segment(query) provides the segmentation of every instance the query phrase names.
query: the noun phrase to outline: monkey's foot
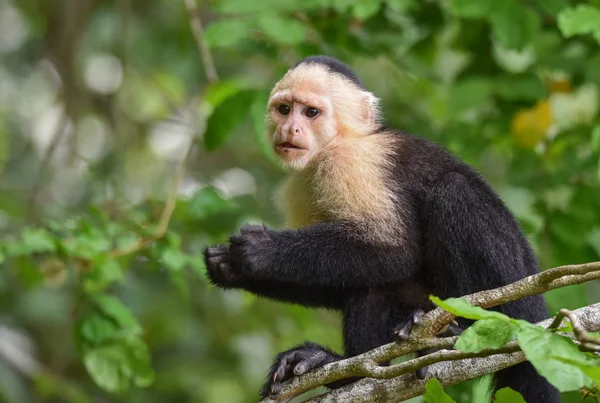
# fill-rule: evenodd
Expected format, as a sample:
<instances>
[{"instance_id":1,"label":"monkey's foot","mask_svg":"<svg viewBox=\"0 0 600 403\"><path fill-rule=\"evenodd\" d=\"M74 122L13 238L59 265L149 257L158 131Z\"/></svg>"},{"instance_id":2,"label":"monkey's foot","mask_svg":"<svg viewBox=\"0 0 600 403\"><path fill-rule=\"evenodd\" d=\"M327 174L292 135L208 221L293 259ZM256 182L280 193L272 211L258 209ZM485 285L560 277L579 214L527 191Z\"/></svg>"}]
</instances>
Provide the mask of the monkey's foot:
<instances>
[{"instance_id":1,"label":"monkey's foot","mask_svg":"<svg viewBox=\"0 0 600 403\"><path fill-rule=\"evenodd\" d=\"M266 382L259 393L262 397L274 399L278 396L282 388L282 383L296 375L297 376L305 373L313 369L318 368L326 364L339 360L340 356L314 343L308 342L302 345L281 353L277 355L271 368Z\"/></svg>"},{"instance_id":2,"label":"monkey's foot","mask_svg":"<svg viewBox=\"0 0 600 403\"><path fill-rule=\"evenodd\" d=\"M399 338L403 340L407 340L411 333L412 329L415 324L419 325L422 321L422 318L426 311L419 309L411 313L409 317L399 325L394 328L394 332Z\"/></svg>"}]
</instances>

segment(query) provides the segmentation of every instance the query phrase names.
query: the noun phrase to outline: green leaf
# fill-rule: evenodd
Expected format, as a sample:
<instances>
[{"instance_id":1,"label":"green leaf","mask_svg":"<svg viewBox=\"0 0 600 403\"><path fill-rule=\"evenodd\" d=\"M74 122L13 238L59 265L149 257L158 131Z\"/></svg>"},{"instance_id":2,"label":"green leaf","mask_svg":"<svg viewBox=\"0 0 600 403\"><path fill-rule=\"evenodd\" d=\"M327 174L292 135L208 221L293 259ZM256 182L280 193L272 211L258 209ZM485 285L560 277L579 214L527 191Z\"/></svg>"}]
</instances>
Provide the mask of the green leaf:
<instances>
[{"instance_id":1,"label":"green leaf","mask_svg":"<svg viewBox=\"0 0 600 403\"><path fill-rule=\"evenodd\" d=\"M568 38L580 34L594 34L600 31L600 10L592 6L586 5L579 5L576 7L564 9L558 16L558 26L563 35Z\"/></svg>"},{"instance_id":2,"label":"green leaf","mask_svg":"<svg viewBox=\"0 0 600 403\"><path fill-rule=\"evenodd\" d=\"M494 91L499 97L509 101L524 101L533 102L541 99L548 95L548 92L544 85L538 76L534 75L521 76L523 77L513 76L509 76L498 79L494 81Z\"/></svg>"},{"instance_id":3,"label":"green leaf","mask_svg":"<svg viewBox=\"0 0 600 403\"><path fill-rule=\"evenodd\" d=\"M271 13L259 15L257 22L258 26L270 40L280 44L290 45L299 44L303 42L306 35L306 29L304 25L295 19L282 17Z\"/></svg>"},{"instance_id":4,"label":"green leaf","mask_svg":"<svg viewBox=\"0 0 600 403\"><path fill-rule=\"evenodd\" d=\"M537 5L545 12L550 15L555 17L563 10L567 7L569 3L568 0L536 0Z\"/></svg>"},{"instance_id":5,"label":"green leaf","mask_svg":"<svg viewBox=\"0 0 600 403\"><path fill-rule=\"evenodd\" d=\"M150 356L146 346L140 339L132 339L122 343L106 345L95 348L89 349L84 353L83 360L86 369L97 385L106 390L112 392L122 392L128 389L131 382L140 387L146 387L154 380L154 374L150 365Z\"/></svg>"},{"instance_id":6,"label":"green leaf","mask_svg":"<svg viewBox=\"0 0 600 403\"><path fill-rule=\"evenodd\" d=\"M249 113L248 105L251 103L254 96L254 91L246 90L237 93L231 97L227 99L216 108L208 120L206 132L204 136L204 146L207 151L213 151L222 146L233 133L233 132L247 117Z\"/></svg>"},{"instance_id":7,"label":"green leaf","mask_svg":"<svg viewBox=\"0 0 600 403\"><path fill-rule=\"evenodd\" d=\"M84 284L86 291L90 293L100 291L104 289L111 284L123 280L123 271L119 263L114 259L110 259L105 255L98 255L94 260L94 265L93 270L85 275Z\"/></svg>"},{"instance_id":8,"label":"green leaf","mask_svg":"<svg viewBox=\"0 0 600 403\"><path fill-rule=\"evenodd\" d=\"M598 123L594 128L592 132L591 141L591 145L592 147L595 151L600 153L600 123Z\"/></svg>"},{"instance_id":9,"label":"green leaf","mask_svg":"<svg viewBox=\"0 0 600 403\"><path fill-rule=\"evenodd\" d=\"M5 257L4 253L0 250L0 264L1 264L5 261Z\"/></svg>"},{"instance_id":10,"label":"green leaf","mask_svg":"<svg viewBox=\"0 0 600 403\"><path fill-rule=\"evenodd\" d=\"M452 0L452 6L455 13L460 16L470 18L484 18L488 17L496 4L496 0L479 0L475 1L471 0Z\"/></svg>"},{"instance_id":11,"label":"green leaf","mask_svg":"<svg viewBox=\"0 0 600 403\"><path fill-rule=\"evenodd\" d=\"M470 352L479 352L487 348L496 349L501 347L513 339L517 329L516 325L505 320L493 319L485 319L476 322L470 326L461 334L454 347L458 350Z\"/></svg>"},{"instance_id":12,"label":"green leaf","mask_svg":"<svg viewBox=\"0 0 600 403\"><path fill-rule=\"evenodd\" d=\"M171 248L165 248L161 255L161 259L164 264L170 269L176 271L180 271L185 267L188 262L188 256L179 249Z\"/></svg>"},{"instance_id":13,"label":"green leaf","mask_svg":"<svg viewBox=\"0 0 600 403\"><path fill-rule=\"evenodd\" d=\"M492 26L493 35L502 46L508 49L522 50L532 39L540 26L540 21L539 17L534 11L517 0L502 0L496 4L489 18Z\"/></svg>"},{"instance_id":14,"label":"green leaf","mask_svg":"<svg viewBox=\"0 0 600 403\"><path fill-rule=\"evenodd\" d=\"M121 329L125 329L129 330L131 334L137 335L141 333L142 329L136 318L131 312L120 300L113 296L107 295L96 295L91 299L105 315L115 321Z\"/></svg>"},{"instance_id":15,"label":"green leaf","mask_svg":"<svg viewBox=\"0 0 600 403\"><path fill-rule=\"evenodd\" d=\"M582 361L578 359L573 359L556 356L551 357L565 363L576 366L581 369L584 373L592 379L596 385L600 385L600 360L596 359L586 356L586 360Z\"/></svg>"},{"instance_id":16,"label":"green leaf","mask_svg":"<svg viewBox=\"0 0 600 403\"><path fill-rule=\"evenodd\" d=\"M500 389L495 393L494 403L527 403L523 397L520 393L508 387Z\"/></svg>"},{"instance_id":17,"label":"green leaf","mask_svg":"<svg viewBox=\"0 0 600 403\"><path fill-rule=\"evenodd\" d=\"M494 311L488 311L482 308L470 305L464 298L449 298L445 300L442 300L434 296L430 296L430 300L443 309L453 314L453 315L475 320L486 319L495 319L503 321L507 321L511 320L509 317L501 313Z\"/></svg>"},{"instance_id":18,"label":"green leaf","mask_svg":"<svg viewBox=\"0 0 600 403\"><path fill-rule=\"evenodd\" d=\"M194 255L196 256L191 256L189 259L190 268L199 278L204 279L205 279L206 272L206 268L204 258L202 255Z\"/></svg>"},{"instance_id":19,"label":"green leaf","mask_svg":"<svg viewBox=\"0 0 600 403\"><path fill-rule=\"evenodd\" d=\"M213 215L220 213L233 211L235 209L235 205L230 201L225 199L219 194L215 188L208 186L197 191L192 198L189 205L189 216L198 220L205 219Z\"/></svg>"},{"instance_id":20,"label":"green leaf","mask_svg":"<svg viewBox=\"0 0 600 403\"><path fill-rule=\"evenodd\" d=\"M517 340L527 359L532 363L536 370L561 392L577 390L583 386L587 386L591 385L592 381L581 369L576 366L563 364L558 358L572 359L586 361L585 354L581 352L571 339L551 332L537 326L531 325L523 326L517 333Z\"/></svg>"},{"instance_id":21,"label":"green leaf","mask_svg":"<svg viewBox=\"0 0 600 403\"><path fill-rule=\"evenodd\" d=\"M24 246L29 253L52 252L56 251L56 245L53 237L47 230L39 228L25 228L22 233L22 241Z\"/></svg>"},{"instance_id":22,"label":"green leaf","mask_svg":"<svg viewBox=\"0 0 600 403\"><path fill-rule=\"evenodd\" d=\"M278 161L273 151L271 140L271 134L267 132L267 128L265 118L266 110L266 106L269 96L269 91L257 91L250 107L250 116L253 129L254 132L263 155L270 161L277 165Z\"/></svg>"},{"instance_id":23,"label":"green leaf","mask_svg":"<svg viewBox=\"0 0 600 403\"><path fill-rule=\"evenodd\" d=\"M449 105L453 113L461 112L472 108L476 108L480 107L488 101L491 97L493 89L493 84L491 80L484 78L473 77L454 84L451 89L450 96L450 103Z\"/></svg>"},{"instance_id":24,"label":"green leaf","mask_svg":"<svg viewBox=\"0 0 600 403\"><path fill-rule=\"evenodd\" d=\"M355 0L331 0L331 7L338 12L343 13L347 11L355 2Z\"/></svg>"},{"instance_id":25,"label":"green leaf","mask_svg":"<svg viewBox=\"0 0 600 403\"><path fill-rule=\"evenodd\" d=\"M75 256L90 260L100 259L104 259L106 254L111 248L111 240L99 230L95 230L90 233L78 233L72 238L66 239L63 243L63 247L66 253L72 256Z\"/></svg>"},{"instance_id":26,"label":"green leaf","mask_svg":"<svg viewBox=\"0 0 600 403\"><path fill-rule=\"evenodd\" d=\"M207 88L204 94L204 100L211 104L214 108L218 106L227 99L230 98L244 88L244 84L241 82L233 80L220 80L210 84Z\"/></svg>"},{"instance_id":27,"label":"green leaf","mask_svg":"<svg viewBox=\"0 0 600 403\"><path fill-rule=\"evenodd\" d=\"M118 326L112 321L96 312L92 312L81 319L80 323L78 325L79 334L86 344L96 345L116 338L118 334Z\"/></svg>"},{"instance_id":28,"label":"green leaf","mask_svg":"<svg viewBox=\"0 0 600 403\"><path fill-rule=\"evenodd\" d=\"M381 7L381 1L371 0L360 0L355 3L352 12L354 17L358 19L363 21L368 19L374 16L378 12Z\"/></svg>"},{"instance_id":29,"label":"green leaf","mask_svg":"<svg viewBox=\"0 0 600 403\"><path fill-rule=\"evenodd\" d=\"M450 396L445 393L440 383L436 378L431 378L426 384L426 391L423 397L426 403L457 403Z\"/></svg>"},{"instance_id":30,"label":"green leaf","mask_svg":"<svg viewBox=\"0 0 600 403\"><path fill-rule=\"evenodd\" d=\"M207 26L205 33L205 40L210 47L216 48L221 47L223 48L232 47L250 36L252 25L250 22L241 18L237 18L235 19L225 19L214 22Z\"/></svg>"}]
</instances>

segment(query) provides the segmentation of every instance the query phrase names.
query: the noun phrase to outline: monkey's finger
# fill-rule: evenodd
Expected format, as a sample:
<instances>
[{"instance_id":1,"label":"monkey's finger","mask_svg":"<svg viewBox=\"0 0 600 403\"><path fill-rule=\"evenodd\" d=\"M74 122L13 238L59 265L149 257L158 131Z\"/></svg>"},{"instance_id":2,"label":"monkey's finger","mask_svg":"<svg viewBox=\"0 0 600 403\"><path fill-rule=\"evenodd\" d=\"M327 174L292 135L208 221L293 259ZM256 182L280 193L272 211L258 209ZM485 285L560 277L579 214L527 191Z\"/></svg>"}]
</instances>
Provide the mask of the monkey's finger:
<instances>
[{"instance_id":1,"label":"monkey's finger","mask_svg":"<svg viewBox=\"0 0 600 403\"><path fill-rule=\"evenodd\" d=\"M417 378L421 380L425 379L425 378L427 374L427 367L425 367L417 369L416 374Z\"/></svg>"},{"instance_id":2,"label":"monkey's finger","mask_svg":"<svg viewBox=\"0 0 600 403\"><path fill-rule=\"evenodd\" d=\"M271 392L270 396L272 399L276 399L276 398L281 391L282 387L282 384L278 382L275 382L271 387Z\"/></svg>"},{"instance_id":3,"label":"monkey's finger","mask_svg":"<svg viewBox=\"0 0 600 403\"><path fill-rule=\"evenodd\" d=\"M413 313L412 318L413 323L419 325L422 323L422 319L425 313L425 311L419 309Z\"/></svg>"},{"instance_id":4,"label":"monkey's finger","mask_svg":"<svg viewBox=\"0 0 600 403\"><path fill-rule=\"evenodd\" d=\"M294 368L294 374L297 375L301 375L307 372L311 369L312 369L312 364L308 361L310 360L302 359Z\"/></svg>"},{"instance_id":5,"label":"monkey's finger","mask_svg":"<svg viewBox=\"0 0 600 403\"><path fill-rule=\"evenodd\" d=\"M206 248L205 252L205 256L209 257L214 257L228 254L229 252L229 246L227 245L217 245L210 247Z\"/></svg>"}]
</instances>

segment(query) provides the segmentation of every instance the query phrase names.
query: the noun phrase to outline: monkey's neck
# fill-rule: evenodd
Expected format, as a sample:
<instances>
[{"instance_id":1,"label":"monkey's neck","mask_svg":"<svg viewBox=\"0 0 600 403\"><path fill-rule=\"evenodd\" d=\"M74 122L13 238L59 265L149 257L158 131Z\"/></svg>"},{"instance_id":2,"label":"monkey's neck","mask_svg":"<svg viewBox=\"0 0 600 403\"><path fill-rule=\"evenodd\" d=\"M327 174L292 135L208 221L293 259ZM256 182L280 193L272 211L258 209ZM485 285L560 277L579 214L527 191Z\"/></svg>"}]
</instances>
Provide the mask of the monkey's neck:
<instances>
[{"instance_id":1,"label":"monkey's neck","mask_svg":"<svg viewBox=\"0 0 600 403\"><path fill-rule=\"evenodd\" d=\"M387 179L387 169L391 163L391 153L387 136L386 135L360 137L338 138L319 153L303 171L293 173L284 184L280 196L280 204L286 216L288 226L294 228L304 227L319 221L348 221L375 224L379 227L389 225L395 221L394 206L395 196Z\"/></svg>"}]
</instances>

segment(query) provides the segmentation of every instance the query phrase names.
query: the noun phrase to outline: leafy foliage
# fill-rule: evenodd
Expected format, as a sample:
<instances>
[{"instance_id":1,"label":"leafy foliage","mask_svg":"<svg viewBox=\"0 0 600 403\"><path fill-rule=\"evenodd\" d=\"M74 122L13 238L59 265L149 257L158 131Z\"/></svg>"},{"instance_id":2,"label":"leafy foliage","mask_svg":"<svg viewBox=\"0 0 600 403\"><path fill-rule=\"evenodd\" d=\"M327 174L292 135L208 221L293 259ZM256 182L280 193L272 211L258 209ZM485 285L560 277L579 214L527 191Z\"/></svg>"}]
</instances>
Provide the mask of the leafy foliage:
<instances>
[{"instance_id":1,"label":"leafy foliage","mask_svg":"<svg viewBox=\"0 0 600 403\"><path fill-rule=\"evenodd\" d=\"M442 301L437 298L430 298L439 306L455 315L477 320L474 325L461 334L454 347L458 350L476 352L487 348L498 349L515 338L518 342L519 346L539 373L558 389L564 392L578 390L583 386L591 387L595 380L587 373L595 373L591 368L600 368L600 359L596 357L591 357L580 351L578 347L570 338L557 334L551 330L542 328L522 320L513 319L497 312L485 310L471 305L464 299L449 299Z\"/></svg>"},{"instance_id":2,"label":"leafy foliage","mask_svg":"<svg viewBox=\"0 0 600 403\"><path fill-rule=\"evenodd\" d=\"M42 364L39 373L26 375L13 365L0 364L0 402L50 401L55 396L75 402L252 401L273 354L309 338L341 349L338 316L256 298L244 293L225 293L207 285L201 251L208 244L223 241L246 221L280 225L272 196L283 175L274 162L264 120L264 108L272 83L301 57L323 52L343 59L355 68L369 89L382 98L388 124L438 142L481 171L519 219L544 268L600 258L600 136L599 106L600 64L599 3L563 0L456 0L448 1L386 0L255 0L224 0L201 2L199 13L220 80L209 84L183 1L130 2L11 0L0 5L0 89L0 308L5 314L0 331L17 332L25 341L7 346ZM597 363L576 350L568 339L496 313L469 306L459 300L436 301L452 312L478 321L459 338L456 348L468 351L496 348L516 339L538 370L565 391L598 382ZM580 307L594 301L597 283L548 292L549 309ZM472 382L445 389L430 380L425 398L468 402L479 392ZM166 231L160 225L175 178L174 168L192 146ZM498 391L497 401L519 401L512 390ZM566 403L580 400L577 392L564 393ZM31 389L23 377L35 378Z\"/></svg>"}]
</instances>

